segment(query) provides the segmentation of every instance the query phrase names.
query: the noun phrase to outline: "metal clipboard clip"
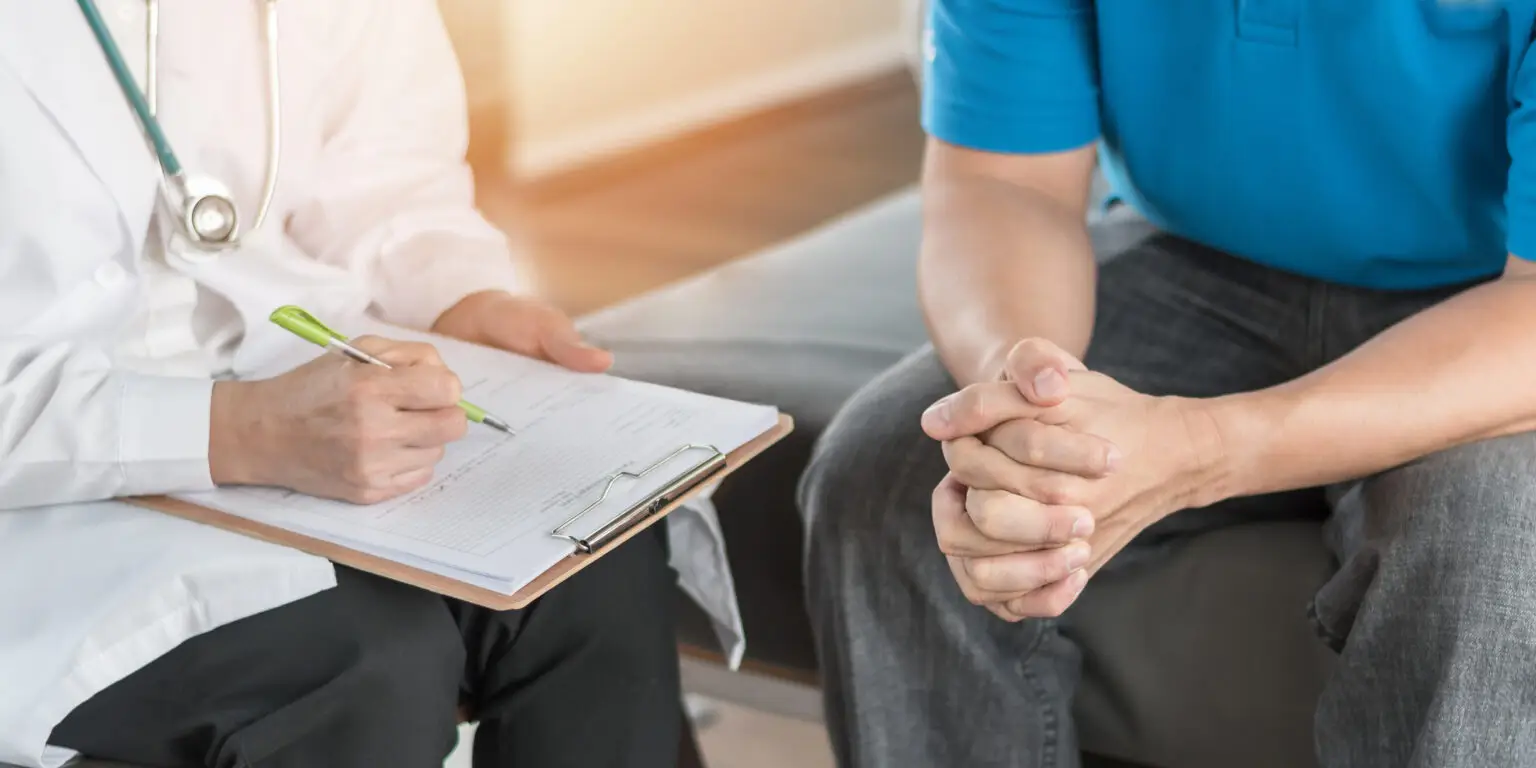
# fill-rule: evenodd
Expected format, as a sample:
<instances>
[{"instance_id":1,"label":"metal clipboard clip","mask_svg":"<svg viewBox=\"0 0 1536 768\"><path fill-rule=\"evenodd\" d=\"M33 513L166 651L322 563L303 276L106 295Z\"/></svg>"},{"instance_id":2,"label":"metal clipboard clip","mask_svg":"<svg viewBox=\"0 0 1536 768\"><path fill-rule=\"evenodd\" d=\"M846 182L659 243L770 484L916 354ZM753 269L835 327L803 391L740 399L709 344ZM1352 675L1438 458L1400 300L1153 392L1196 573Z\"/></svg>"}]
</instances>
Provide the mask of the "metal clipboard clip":
<instances>
[{"instance_id":1,"label":"metal clipboard clip","mask_svg":"<svg viewBox=\"0 0 1536 768\"><path fill-rule=\"evenodd\" d=\"M551 535L572 542L580 554L588 554L601 548L726 468L727 456L714 446L690 444L682 447L639 472L620 471L608 477L600 497L567 519L551 531ZM706 451L710 454L674 478L654 493L617 514L588 535L578 536L568 533L568 529L607 500L614 485L621 480L640 480L668 465L681 456L694 451Z\"/></svg>"}]
</instances>

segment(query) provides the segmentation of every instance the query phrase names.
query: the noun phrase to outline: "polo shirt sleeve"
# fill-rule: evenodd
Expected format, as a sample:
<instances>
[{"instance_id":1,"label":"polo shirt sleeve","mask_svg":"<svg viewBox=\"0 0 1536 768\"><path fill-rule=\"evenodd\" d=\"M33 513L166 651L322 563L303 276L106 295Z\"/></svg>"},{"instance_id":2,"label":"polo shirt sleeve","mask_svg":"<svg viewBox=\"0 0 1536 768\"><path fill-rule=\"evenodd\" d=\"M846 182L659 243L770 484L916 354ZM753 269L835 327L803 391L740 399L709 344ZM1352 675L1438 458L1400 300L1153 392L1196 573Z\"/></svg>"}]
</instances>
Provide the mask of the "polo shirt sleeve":
<instances>
[{"instance_id":1,"label":"polo shirt sleeve","mask_svg":"<svg viewBox=\"0 0 1536 768\"><path fill-rule=\"evenodd\" d=\"M1094 8L1092 0L931 0L925 48L923 123L928 134L949 143L978 150L1014 154L1030 154L1063 151L1087 145L1099 136L1099 119Z\"/></svg>"},{"instance_id":2,"label":"polo shirt sleeve","mask_svg":"<svg viewBox=\"0 0 1536 768\"><path fill-rule=\"evenodd\" d=\"M1515 71L1511 86L1510 112L1507 121L1507 147L1511 161L1506 187L1505 202L1507 221L1507 249L1511 254L1527 260L1536 261L1536 55L1536 51L1527 49L1521 63Z\"/></svg>"}]
</instances>

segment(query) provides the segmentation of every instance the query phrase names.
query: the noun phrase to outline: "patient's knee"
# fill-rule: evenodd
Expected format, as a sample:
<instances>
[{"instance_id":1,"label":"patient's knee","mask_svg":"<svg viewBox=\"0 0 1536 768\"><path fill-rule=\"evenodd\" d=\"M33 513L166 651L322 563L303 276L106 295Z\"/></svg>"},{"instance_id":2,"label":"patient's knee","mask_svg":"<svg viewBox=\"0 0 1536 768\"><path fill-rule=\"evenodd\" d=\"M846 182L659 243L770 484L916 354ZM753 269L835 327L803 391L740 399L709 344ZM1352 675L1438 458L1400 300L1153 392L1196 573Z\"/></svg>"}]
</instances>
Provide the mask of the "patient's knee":
<instances>
[{"instance_id":1,"label":"patient's knee","mask_svg":"<svg viewBox=\"0 0 1536 768\"><path fill-rule=\"evenodd\" d=\"M930 494L945 472L940 445L921 432L919 421L922 411L955 387L930 350L909 357L867 385L847 403L821 437L800 486L801 507L810 536L849 536L867 538L870 534L917 525L931 531L928 514Z\"/></svg>"}]
</instances>

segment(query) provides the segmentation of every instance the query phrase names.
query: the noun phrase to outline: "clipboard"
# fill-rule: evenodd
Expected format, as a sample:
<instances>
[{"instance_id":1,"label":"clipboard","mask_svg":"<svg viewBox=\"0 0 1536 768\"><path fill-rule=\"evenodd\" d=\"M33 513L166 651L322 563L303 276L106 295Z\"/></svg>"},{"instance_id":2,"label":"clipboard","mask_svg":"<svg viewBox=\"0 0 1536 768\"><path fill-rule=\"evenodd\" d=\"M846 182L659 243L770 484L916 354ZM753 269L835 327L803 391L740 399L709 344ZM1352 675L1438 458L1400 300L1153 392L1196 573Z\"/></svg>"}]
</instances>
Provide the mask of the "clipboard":
<instances>
[{"instance_id":1,"label":"clipboard","mask_svg":"<svg viewBox=\"0 0 1536 768\"><path fill-rule=\"evenodd\" d=\"M710 446L693 445L679 446L674 453L637 472L619 472L606 478L601 497L551 530L550 535L569 540L577 550L510 595L477 586L337 544L170 497L159 496L123 498L125 502L303 551L343 565L494 610L514 610L526 607L554 587L663 518L702 490L704 486L727 476L793 431L793 419L782 413L776 425L735 450L724 454ZM695 452L700 456L667 481L657 492L624 509L592 520L616 483L626 478L643 477Z\"/></svg>"}]
</instances>

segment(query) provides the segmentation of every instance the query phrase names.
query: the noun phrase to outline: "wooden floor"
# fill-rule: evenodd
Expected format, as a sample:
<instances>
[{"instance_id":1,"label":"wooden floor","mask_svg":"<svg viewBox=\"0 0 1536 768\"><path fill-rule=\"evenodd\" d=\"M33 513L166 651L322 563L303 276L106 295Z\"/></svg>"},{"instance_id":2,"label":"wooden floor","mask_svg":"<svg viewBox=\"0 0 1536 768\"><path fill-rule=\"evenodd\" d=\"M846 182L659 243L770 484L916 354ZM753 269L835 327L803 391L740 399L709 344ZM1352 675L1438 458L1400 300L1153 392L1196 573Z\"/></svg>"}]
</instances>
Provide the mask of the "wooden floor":
<instances>
[{"instance_id":1,"label":"wooden floor","mask_svg":"<svg viewBox=\"0 0 1536 768\"><path fill-rule=\"evenodd\" d=\"M918 122L918 99L910 77L902 70L864 84L784 107L560 178L520 187L496 179L493 170L479 170L481 205L488 217L521 244L543 295L573 314L581 314L779 242L917 180L923 139Z\"/></svg>"}]
</instances>

